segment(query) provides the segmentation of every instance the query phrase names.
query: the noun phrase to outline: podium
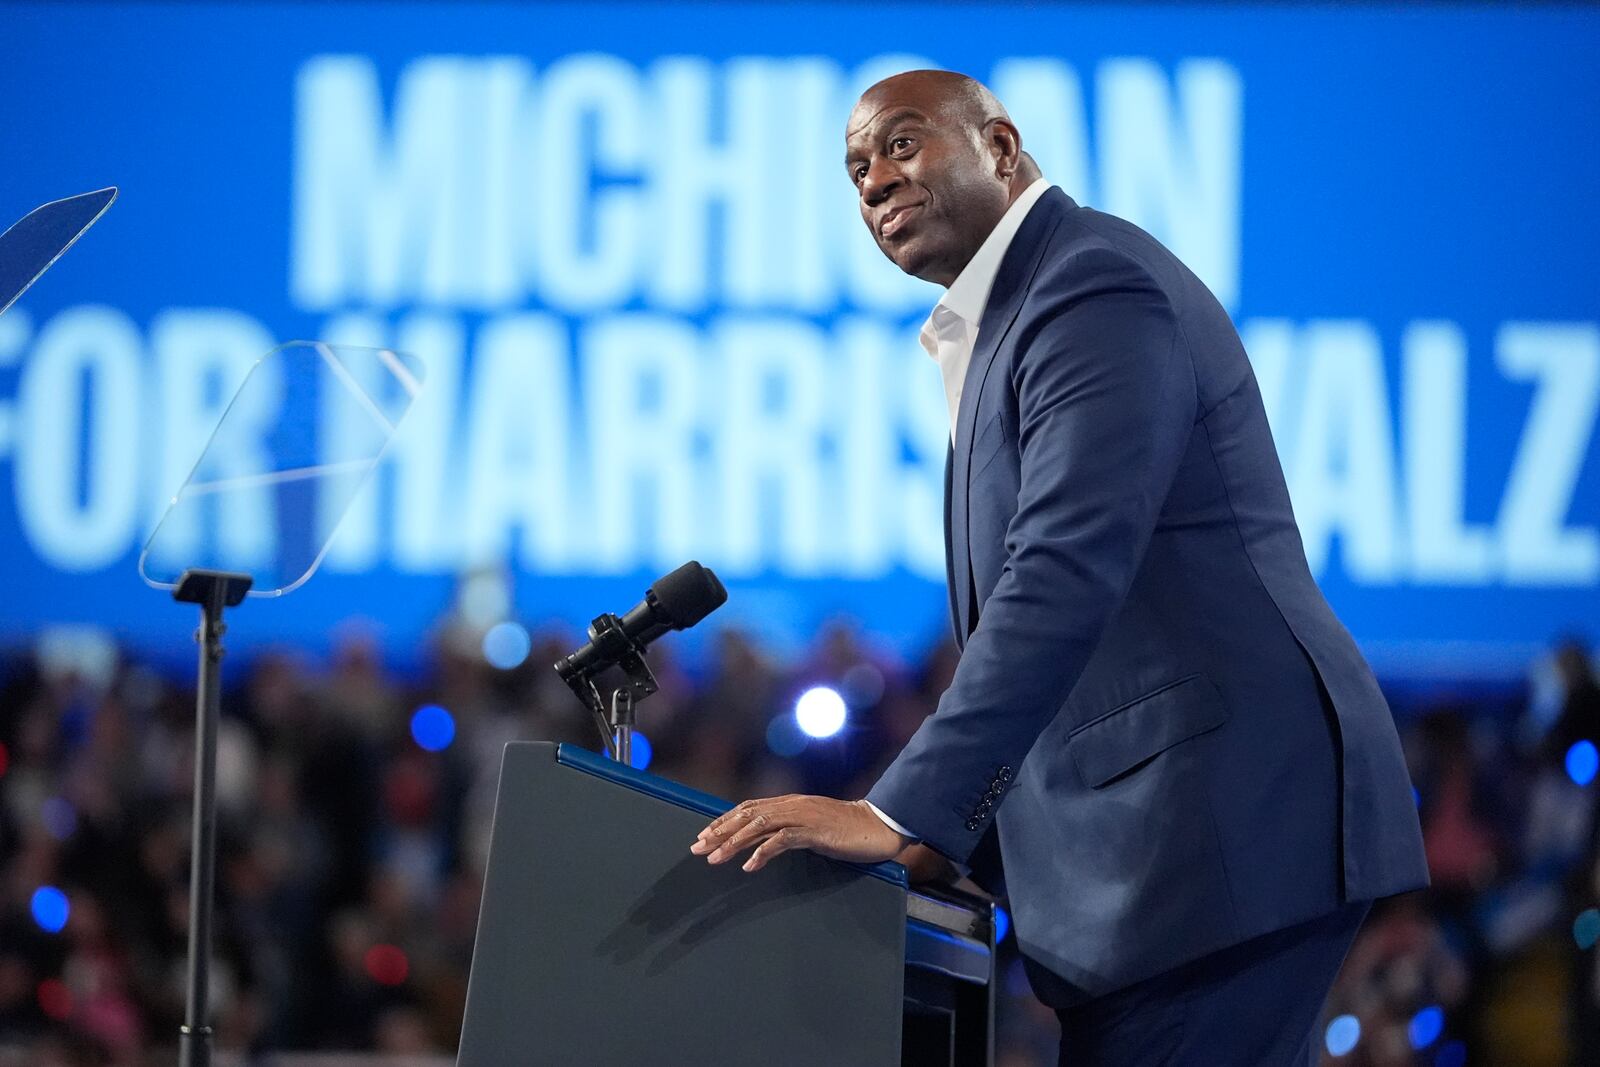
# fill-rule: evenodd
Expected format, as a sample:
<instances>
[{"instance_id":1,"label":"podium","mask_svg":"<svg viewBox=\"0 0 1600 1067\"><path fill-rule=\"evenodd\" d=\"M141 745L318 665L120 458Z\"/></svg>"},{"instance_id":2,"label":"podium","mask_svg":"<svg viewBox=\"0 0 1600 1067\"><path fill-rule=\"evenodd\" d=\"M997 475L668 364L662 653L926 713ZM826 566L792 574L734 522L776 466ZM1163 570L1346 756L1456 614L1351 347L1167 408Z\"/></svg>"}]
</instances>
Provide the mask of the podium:
<instances>
[{"instance_id":1,"label":"podium","mask_svg":"<svg viewBox=\"0 0 1600 1067\"><path fill-rule=\"evenodd\" d=\"M596 1067L740 1065L767 1067L945 1067L990 1065L993 1055L994 924L992 903L954 889L912 890L901 865L852 866L800 851L783 854L759 872L745 873L736 862L712 867L688 848L701 828L730 804L566 744L509 743L504 753L457 1067L518 1064Z\"/></svg>"}]
</instances>

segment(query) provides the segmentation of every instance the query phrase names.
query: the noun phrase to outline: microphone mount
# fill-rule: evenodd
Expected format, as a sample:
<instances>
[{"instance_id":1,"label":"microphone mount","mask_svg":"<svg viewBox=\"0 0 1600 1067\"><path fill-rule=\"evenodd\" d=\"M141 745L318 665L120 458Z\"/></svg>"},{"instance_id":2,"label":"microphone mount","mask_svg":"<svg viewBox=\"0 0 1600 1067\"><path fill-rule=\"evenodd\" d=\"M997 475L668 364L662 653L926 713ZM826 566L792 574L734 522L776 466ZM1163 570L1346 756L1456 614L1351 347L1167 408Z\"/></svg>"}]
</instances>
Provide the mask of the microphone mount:
<instances>
[{"instance_id":1,"label":"microphone mount","mask_svg":"<svg viewBox=\"0 0 1600 1067\"><path fill-rule=\"evenodd\" d=\"M600 668L591 670L577 667L569 656L556 665L558 673L592 716L602 739L606 755L617 762L630 763L636 703L658 691L658 685L645 658L643 644L630 638L617 615L605 612L594 619L589 626L590 641L600 653ZM626 683L612 690L608 706L594 678L612 663L624 672Z\"/></svg>"},{"instance_id":2,"label":"microphone mount","mask_svg":"<svg viewBox=\"0 0 1600 1067\"><path fill-rule=\"evenodd\" d=\"M647 589L643 600L622 616L604 612L590 623L587 643L557 661L554 669L592 715L601 734L607 755L619 762L630 762L635 704L659 689L644 656L645 646L669 632L690 628L727 600L727 591L711 570L692 560L657 580ZM609 710L595 679L613 664L621 669L627 681L610 693Z\"/></svg>"}]
</instances>

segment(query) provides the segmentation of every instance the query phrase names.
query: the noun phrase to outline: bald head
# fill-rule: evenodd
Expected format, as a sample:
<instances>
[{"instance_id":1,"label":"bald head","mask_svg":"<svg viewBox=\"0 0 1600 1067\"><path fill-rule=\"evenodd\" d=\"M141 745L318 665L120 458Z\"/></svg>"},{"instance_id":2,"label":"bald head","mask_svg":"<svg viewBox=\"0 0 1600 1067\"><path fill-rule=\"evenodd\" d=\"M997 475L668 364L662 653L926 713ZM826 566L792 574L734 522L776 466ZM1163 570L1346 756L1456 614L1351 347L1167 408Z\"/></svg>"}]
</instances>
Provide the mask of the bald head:
<instances>
[{"instance_id":1,"label":"bald head","mask_svg":"<svg viewBox=\"0 0 1600 1067\"><path fill-rule=\"evenodd\" d=\"M963 74L939 70L913 70L882 80L868 89L853 108L846 127L846 166L859 194L862 215L883 253L909 274L948 286L967 264L1014 199L1040 175L1037 166L1021 149L1021 138L1002 105L984 85Z\"/></svg>"},{"instance_id":2,"label":"bald head","mask_svg":"<svg viewBox=\"0 0 1600 1067\"><path fill-rule=\"evenodd\" d=\"M851 116L852 127L863 111L895 101L919 100L929 111L952 123L959 123L974 131L981 130L990 120L1003 119L1009 122L1009 116L1003 106L987 87L969 76L953 71L928 69L909 71L881 80L864 91Z\"/></svg>"}]
</instances>

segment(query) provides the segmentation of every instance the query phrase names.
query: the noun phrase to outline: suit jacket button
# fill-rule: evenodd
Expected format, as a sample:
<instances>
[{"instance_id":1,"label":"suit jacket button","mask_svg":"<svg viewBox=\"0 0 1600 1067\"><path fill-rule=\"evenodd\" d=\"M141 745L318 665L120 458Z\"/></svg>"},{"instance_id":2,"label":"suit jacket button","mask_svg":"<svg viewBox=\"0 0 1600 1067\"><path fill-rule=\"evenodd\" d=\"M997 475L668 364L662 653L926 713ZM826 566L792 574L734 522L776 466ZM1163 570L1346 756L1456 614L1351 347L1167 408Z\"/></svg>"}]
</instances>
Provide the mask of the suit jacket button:
<instances>
[{"instance_id":1,"label":"suit jacket button","mask_svg":"<svg viewBox=\"0 0 1600 1067\"><path fill-rule=\"evenodd\" d=\"M973 817L968 819L965 825L969 831L976 831L982 823L978 817Z\"/></svg>"},{"instance_id":2,"label":"suit jacket button","mask_svg":"<svg viewBox=\"0 0 1600 1067\"><path fill-rule=\"evenodd\" d=\"M997 776L1001 782L1010 782L1012 775L1012 769L1007 765L1001 768Z\"/></svg>"}]
</instances>

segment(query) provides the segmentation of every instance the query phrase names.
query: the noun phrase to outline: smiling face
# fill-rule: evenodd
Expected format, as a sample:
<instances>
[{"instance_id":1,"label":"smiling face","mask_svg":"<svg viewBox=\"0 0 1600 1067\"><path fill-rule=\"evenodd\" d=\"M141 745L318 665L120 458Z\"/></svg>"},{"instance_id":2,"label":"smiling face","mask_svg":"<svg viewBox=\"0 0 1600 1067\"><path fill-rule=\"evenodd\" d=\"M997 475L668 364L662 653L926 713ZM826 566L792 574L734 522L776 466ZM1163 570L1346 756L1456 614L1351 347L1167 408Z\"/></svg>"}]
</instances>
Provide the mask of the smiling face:
<instances>
[{"instance_id":1,"label":"smiling face","mask_svg":"<svg viewBox=\"0 0 1600 1067\"><path fill-rule=\"evenodd\" d=\"M942 71L914 71L879 82L865 93L852 112L846 131L846 169L858 192L861 214L882 252L907 274L948 286L968 263L1024 185L1017 180L1024 160L1016 130L992 96L981 85L961 75Z\"/></svg>"}]
</instances>

